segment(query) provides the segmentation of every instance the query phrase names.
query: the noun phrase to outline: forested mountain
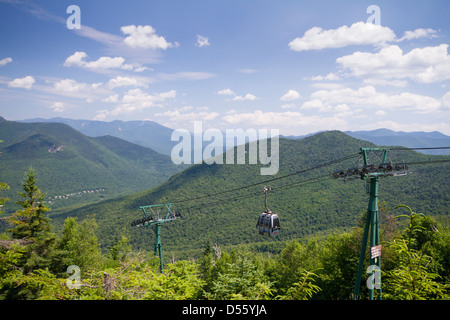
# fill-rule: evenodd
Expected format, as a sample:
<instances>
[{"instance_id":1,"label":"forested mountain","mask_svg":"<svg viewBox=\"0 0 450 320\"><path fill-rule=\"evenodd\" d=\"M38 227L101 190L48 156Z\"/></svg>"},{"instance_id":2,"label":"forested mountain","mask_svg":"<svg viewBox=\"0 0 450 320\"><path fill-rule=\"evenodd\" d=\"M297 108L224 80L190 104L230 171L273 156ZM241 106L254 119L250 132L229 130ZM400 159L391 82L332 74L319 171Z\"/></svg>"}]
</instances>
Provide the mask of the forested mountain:
<instances>
[{"instance_id":1,"label":"forested mountain","mask_svg":"<svg viewBox=\"0 0 450 320\"><path fill-rule=\"evenodd\" d=\"M53 211L51 216L55 224L60 226L67 216L76 216L81 219L93 215L99 224L99 239L105 248L110 247L115 236L125 228L129 230L133 248L153 250L154 233L150 228L131 228L129 223L143 216L138 207L153 204L174 203L174 208L185 218L162 225L162 241L164 249L179 257L189 257L191 250L199 250L205 242L211 241L222 246L245 244L255 244L261 248L269 248L278 241L304 237L310 235L330 232L335 229L343 230L356 226L367 208L366 182L361 180L343 181L332 179L331 173L338 170L352 168L362 163L358 154L361 147L374 147L372 143L356 139L337 131L320 133L300 140L280 139L280 170L275 176L260 176L260 165L243 164L239 165L201 164L192 166L174 176L156 188L67 211ZM442 218L448 216L449 172L448 163L410 165L406 176L390 177L380 180L379 189L380 201L385 201L387 210L397 205L406 204L414 207L416 211ZM255 228L258 216L264 209L264 195L262 191L265 185L273 188L268 197L268 208L278 213L281 219L281 231L279 237L270 239L261 237ZM444 159L449 157L425 155L414 151L391 151L388 160L394 163L406 161L410 163ZM296 174L310 168L344 158L349 155L355 155L349 159L315 169ZM381 161L375 153L372 162L377 165Z\"/></svg>"},{"instance_id":2,"label":"forested mountain","mask_svg":"<svg viewBox=\"0 0 450 320\"><path fill-rule=\"evenodd\" d=\"M353 131L355 132L348 131L347 134L358 139L366 140L378 145L395 146L402 146L410 148L419 147L450 147L450 137L439 132L397 132L386 129L376 129L378 130L366 131ZM450 149L444 149L442 150L436 149L434 150L421 150L420 152L429 154L442 155L450 155Z\"/></svg>"},{"instance_id":3,"label":"forested mountain","mask_svg":"<svg viewBox=\"0 0 450 320\"><path fill-rule=\"evenodd\" d=\"M177 142L171 142L171 136L173 129L168 128L152 121L125 121L117 120L109 122L90 120L82 120L63 118L56 117L58 118L46 119L37 118L35 119L23 120L23 122L46 122L63 123L68 125L80 132L90 137L96 137L109 135L149 148L165 155L170 155L172 148Z\"/></svg>"},{"instance_id":4,"label":"forested mountain","mask_svg":"<svg viewBox=\"0 0 450 320\"><path fill-rule=\"evenodd\" d=\"M28 170L31 166L38 175L38 179L43 191L47 193L46 199L52 208L95 201L154 187L185 167L174 165L169 157L158 153L150 149L110 136L94 138L87 137L69 126L61 123L22 123L10 121L0 118L0 139L4 141L0 146L0 181L6 183L12 188L5 192L5 196L14 199L21 188L21 181ZM10 202L6 209L14 210L14 203Z\"/></svg>"},{"instance_id":5,"label":"forested mountain","mask_svg":"<svg viewBox=\"0 0 450 320\"><path fill-rule=\"evenodd\" d=\"M95 137L109 135L149 148L166 155L170 155L172 149L177 143L170 140L173 130L152 121L123 121L117 120L109 122L90 120L79 120L56 117L57 118L45 119L40 118L23 120L21 122L49 122L64 123L86 135L91 137ZM427 147L450 146L450 137L439 132L408 132L394 131L384 128L380 129L363 131L346 131L345 133L355 138L371 142L377 145L394 146L402 146L410 148L417 147ZM420 150L421 153L439 155L450 155L450 150ZM282 138L297 140L316 134L318 132L300 136L286 136Z\"/></svg>"}]
</instances>

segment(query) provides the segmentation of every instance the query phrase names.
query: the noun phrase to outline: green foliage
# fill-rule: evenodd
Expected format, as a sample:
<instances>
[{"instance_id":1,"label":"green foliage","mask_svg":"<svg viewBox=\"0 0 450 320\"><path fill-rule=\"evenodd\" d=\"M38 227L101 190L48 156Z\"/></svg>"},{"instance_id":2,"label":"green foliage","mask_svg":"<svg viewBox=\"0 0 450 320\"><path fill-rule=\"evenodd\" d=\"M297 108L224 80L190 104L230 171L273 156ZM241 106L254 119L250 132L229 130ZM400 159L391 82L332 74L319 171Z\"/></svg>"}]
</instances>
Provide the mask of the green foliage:
<instances>
[{"instance_id":1,"label":"green foliage","mask_svg":"<svg viewBox=\"0 0 450 320\"><path fill-rule=\"evenodd\" d=\"M219 264L219 269L215 278L212 282L211 291L205 293L206 297L210 299L223 300L237 300L248 299L252 300L267 299L270 297L272 292L271 287L272 285L268 279L255 261L250 259L247 253L240 253L231 263Z\"/></svg>"},{"instance_id":2,"label":"green foliage","mask_svg":"<svg viewBox=\"0 0 450 320\"><path fill-rule=\"evenodd\" d=\"M22 266L25 273L28 273L35 269L51 267L59 259L57 251L52 250L56 243L56 236L52 231L51 220L44 214L50 209L44 205L44 196L36 185L36 175L32 169L30 169L23 183L23 190L20 194L24 199L16 202L23 208L14 213L8 220L15 228L7 230L10 232L12 239L22 240L26 242L25 251L22 258L24 262Z\"/></svg>"},{"instance_id":3,"label":"green foliage","mask_svg":"<svg viewBox=\"0 0 450 320\"><path fill-rule=\"evenodd\" d=\"M438 282L440 276L434 273L428 272L427 268L432 258L426 255L422 252L416 252L408 247L407 241L397 239L390 244L391 248L396 252L399 257L399 263L397 268L386 272L386 290L385 294L388 299L411 300L446 299L450 298L448 291L449 285Z\"/></svg>"},{"instance_id":4,"label":"green foliage","mask_svg":"<svg viewBox=\"0 0 450 320\"><path fill-rule=\"evenodd\" d=\"M73 129L67 125L58 123L22 123L10 121L0 121L0 135L4 141L0 149L0 180L8 184L12 188L4 194L11 199L21 189L20 180L24 172L32 166L39 175L43 190L48 195L46 204L54 209L99 201L121 195L134 192L153 187L165 181L172 175L187 167L174 165L169 156L162 155L152 150L112 137L90 138ZM14 212L17 208L12 202L5 209L10 212Z\"/></svg>"},{"instance_id":5,"label":"green foliage","mask_svg":"<svg viewBox=\"0 0 450 320\"><path fill-rule=\"evenodd\" d=\"M1 209L5 203L5 202L9 200L8 198L4 197L2 198L0 198L0 214L4 213L3 212ZM5 184L7 183L0 182L0 191L3 190L7 190L9 189L9 185Z\"/></svg>"},{"instance_id":6,"label":"green foliage","mask_svg":"<svg viewBox=\"0 0 450 320\"><path fill-rule=\"evenodd\" d=\"M0 249L0 292L4 284L4 280L9 278L15 276L15 274L20 273L20 272L16 267L20 260L23 255L24 249L17 245L11 245L8 250Z\"/></svg>"},{"instance_id":7,"label":"green foliage","mask_svg":"<svg viewBox=\"0 0 450 320\"><path fill-rule=\"evenodd\" d=\"M65 261L67 265L76 265L84 270L96 269L102 265L104 260L100 250L98 240L95 233L98 226L95 219L91 218L78 223L76 217L68 217L65 221L61 238L58 244L58 249L68 253L65 254Z\"/></svg>"},{"instance_id":8,"label":"green foliage","mask_svg":"<svg viewBox=\"0 0 450 320\"><path fill-rule=\"evenodd\" d=\"M163 274L158 272L154 263L141 254L128 255L126 260L121 263L118 267L99 270L94 272L88 273L89 278L84 280L83 284L77 293L77 298L82 299L107 299L130 300L177 300L192 299L198 295L202 282L196 275L197 267L195 263L188 261L181 261L169 264Z\"/></svg>"},{"instance_id":9,"label":"green foliage","mask_svg":"<svg viewBox=\"0 0 450 320\"><path fill-rule=\"evenodd\" d=\"M433 223L422 214L416 214L408 206L396 206L408 208L410 215L398 215L397 218L405 217L410 219L408 225L403 237L395 239L389 244L390 248L396 255L397 263L395 268L386 272L386 279L387 285L386 296L391 299L423 300L432 299L446 299L450 298L448 291L450 287L448 283L439 282L441 275L429 271L429 267L434 257L426 254L426 247L431 247L436 245L432 243L432 232L436 233L438 229L430 230ZM426 220L429 230L423 225ZM434 255L440 261L440 255ZM436 253L435 249L429 251ZM447 243L449 238L447 233Z\"/></svg>"},{"instance_id":10,"label":"green foliage","mask_svg":"<svg viewBox=\"0 0 450 320\"><path fill-rule=\"evenodd\" d=\"M131 253L132 252L132 248L130 244L129 243L129 236L124 228L120 234L116 236L116 238L112 247L108 252L108 258L109 258L113 261L120 263L126 260L127 255Z\"/></svg>"},{"instance_id":11,"label":"green foliage","mask_svg":"<svg viewBox=\"0 0 450 320\"><path fill-rule=\"evenodd\" d=\"M313 283L315 281L314 278L318 276L311 272L305 271L307 270L302 270L301 275L300 281L292 285L287 291L286 295L280 297L281 299L288 300L307 300L311 298L315 294L322 290L321 288Z\"/></svg>"},{"instance_id":12,"label":"green foliage","mask_svg":"<svg viewBox=\"0 0 450 320\"><path fill-rule=\"evenodd\" d=\"M4 278L2 282L5 287L11 288L5 295L3 298L9 299L32 300L57 300L70 299L72 296L69 290L62 285L62 279L58 279L54 274L45 269L38 269L30 273L24 275L17 272L11 276ZM0 288L0 298L1 296L1 285Z\"/></svg>"},{"instance_id":13,"label":"green foliage","mask_svg":"<svg viewBox=\"0 0 450 320\"><path fill-rule=\"evenodd\" d=\"M25 274L19 267L27 246L15 245L0 249L0 299L23 299L140 300L149 299L153 300L232 299L251 299L308 300L313 299L338 300L350 298L357 264L355 251L362 232L361 228L355 228L349 233L336 233L320 238L312 238L305 242L288 241L279 254L260 253L246 249L227 251L209 242L204 245L202 256L197 260L183 260L166 263L164 273L158 271L159 260L144 252L129 251L126 235L123 231L115 244L105 257L109 262L81 268L79 289L67 287L68 274L58 274L48 269L37 268ZM441 274L428 271L433 260L442 260L442 238L448 246L448 236L443 238L435 234L430 237L437 239L416 250L407 246L409 242L418 246L421 232L427 232L425 221L437 225L432 220L412 214L412 221L402 233L387 245L383 255L385 263L383 267L383 299L448 299L448 286ZM66 218L65 233L61 236L60 243L71 243L83 224L72 218ZM96 224L91 220L86 223L92 227ZM424 254L427 249L432 255Z\"/></svg>"}]
</instances>

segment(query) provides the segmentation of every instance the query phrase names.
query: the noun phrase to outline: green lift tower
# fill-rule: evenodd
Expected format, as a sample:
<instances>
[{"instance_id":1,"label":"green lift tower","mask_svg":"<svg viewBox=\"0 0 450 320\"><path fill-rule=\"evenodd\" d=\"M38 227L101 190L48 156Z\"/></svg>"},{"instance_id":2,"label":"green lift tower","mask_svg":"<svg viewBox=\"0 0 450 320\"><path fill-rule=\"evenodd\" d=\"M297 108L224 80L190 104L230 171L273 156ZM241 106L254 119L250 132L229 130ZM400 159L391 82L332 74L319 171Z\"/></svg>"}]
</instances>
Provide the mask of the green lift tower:
<instances>
[{"instance_id":1,"label":"green lift tower","mask_svg":"<svg viewBox=\"0 0 450 320\"><path fill-rule=\"evenodd\" d=\"M144 217L140 219L136 220L131 223L131 226L141 227L146 226L153 226L155 234L155 242L154 246L155 256L159 257L160 261L160 272L163 273L163 266L164 268L162 252L161 233L161 224L169 222L181 218L181 213L171 211L172 203L167 203L165 204L161 204L142 206L138 208L144 213Z\"/></svg>"},{"instance_id":2,"label":"green lift tower","mask_svg":"<svg viewBox=\"0 0 450 320\"><path fill-rule=\"evenodd\" d=\"M378 183L380 177L406 175L407 164L396 164L388 163L387 160L389 149L385 148L360 148L363 161L363 168L354 168L343 171L336 172L332 175L336 178L344 180L355 179L362 179L367 181L367 191L369 195L369 201L364 230L353 296L354 299L358 299L363 269L368 238L370 233L370 261L367 271L370 275L367 281L367 286L369 290L369 299L372 300L376 299L381 300L382 296L381 281L381 249L379 227L378 194ZM368 156L370 152L379 153L381 163L377 165L370 164Z\"/></svg>"}]
</instances>

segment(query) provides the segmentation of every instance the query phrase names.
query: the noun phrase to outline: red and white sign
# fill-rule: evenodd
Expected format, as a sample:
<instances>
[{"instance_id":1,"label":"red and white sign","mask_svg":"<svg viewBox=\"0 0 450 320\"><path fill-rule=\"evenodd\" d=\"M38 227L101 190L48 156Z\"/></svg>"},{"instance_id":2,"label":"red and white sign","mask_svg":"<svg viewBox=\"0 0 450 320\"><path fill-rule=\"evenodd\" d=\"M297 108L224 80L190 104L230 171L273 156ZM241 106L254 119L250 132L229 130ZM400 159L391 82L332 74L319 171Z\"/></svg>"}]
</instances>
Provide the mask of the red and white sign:
<instances>
[{"instance_id":1,"label":"red and white sign","mask_svg":"<svg viewBox=\"0 0 450 320\"><path fill-rule=\"evenodd\" d=\"M381 256L381 245L379 245L371 247L371 258L373 259L377 257Z\"/></svg>"}]
</instances>

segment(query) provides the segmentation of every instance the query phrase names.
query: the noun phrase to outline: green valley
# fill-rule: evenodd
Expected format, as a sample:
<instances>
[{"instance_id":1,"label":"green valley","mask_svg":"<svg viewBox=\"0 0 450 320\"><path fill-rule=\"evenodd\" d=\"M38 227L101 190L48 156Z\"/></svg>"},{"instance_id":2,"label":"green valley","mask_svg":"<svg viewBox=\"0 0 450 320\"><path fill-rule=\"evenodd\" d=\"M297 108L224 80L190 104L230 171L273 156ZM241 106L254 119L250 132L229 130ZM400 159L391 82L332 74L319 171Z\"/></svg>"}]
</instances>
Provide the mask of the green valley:
<instances>
[{"instance_id":1,"label":"green valley","mask_svg":"<svg viewBox=\"0 0 450 320\"><path fill-rule=\"evenodd\" d=\"M7 183L11 189L5 193L7 197L14 198L21 187L20 181L31 166L38 175L39 182L43 187L43 192L47 193L47 200L52 208L63 207L111 198L115 196L127 194L156 186L186 167L174 165L169 157L158 153L150 149L110 136L91 138L84 135L65 124L57 123L21 123L0 119L0 136L3 142L0 146L0 181ZM16 208L11 204L5 208L10 211Z\"/></svg>"},{"instance_id":2,"label":"green valley","mask_svg":"<svg viewBox=\"0 0 450 320\"><path fill-rule=\"evenodd\" d=\"M135 249L153 250L154 232L149 228L131 228L129 223L143 216L138 207L153 204L174 203L175 210L180 212L184 218L162 226L162 240L164 251L168 252L168 257L188 258L199 253L204 243L210 241L221 246L252 245L267 251L282 241L322 234L328 234L336 230L349 230L357 225L367 208L366 182L361 180L343 182L331 178L332 172L353 167L360 161L358 154L360 147L374 147L371 143L356 139L337 131L317 134L300 140L280 139L280 169L276 176L263 176L259 174L260 165L208 165L204 163L192 166L172 177L166 182L155 188L71 210L58 210L50 214L55 223L61 226L66 217L75 216L81 219L94 216L99 225L99 239L105 249L111 248L114 238L126 227L131 237L130 242ZM448 218L448 197L450 193L448 164L426 164L410 166L407 176L381 178L379 190L380 201L385 201L387 209L402 204L413 205L416 210L441 218ZM269 208L280 215L282 227L279 237L269 239L261 237L255 229L257 217L264 209L264 196L262 190L265 185L273 188L268 197ZM448 156L431 156L412 151L396 151L392 150L388 160L395 162L413 162L448 159ZM354 155L350 159L321 168L297 174L303 170L347 156Z\"/></svg>"}]
</instances>

